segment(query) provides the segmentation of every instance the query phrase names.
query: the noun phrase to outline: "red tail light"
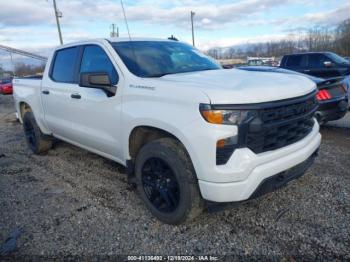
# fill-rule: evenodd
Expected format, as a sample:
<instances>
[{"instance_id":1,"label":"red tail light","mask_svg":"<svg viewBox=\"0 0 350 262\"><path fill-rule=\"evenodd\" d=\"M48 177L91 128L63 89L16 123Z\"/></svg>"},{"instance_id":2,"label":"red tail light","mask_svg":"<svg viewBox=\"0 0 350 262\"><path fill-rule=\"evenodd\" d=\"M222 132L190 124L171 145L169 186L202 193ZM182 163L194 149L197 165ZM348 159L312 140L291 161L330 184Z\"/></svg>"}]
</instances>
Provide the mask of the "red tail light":
<instances>
[{"instance_id":1,"label":"red tail light","mask_svg":"<svg viewBox=\"0 0 350 262\"><path fill-rule=\"evenodd\" d=\"M6 84L2 85L1 90L3 94L12 94L13 90L12 85L12 83L8 83L10 84Z\"/></svg>"},{"instance_id":2,"label":"red tail light","mask_svg":"<svg viewBox=\"0 0 350 262\"><path fill-rule=\"evenodd\" d=\"M317 100L320 101L324 100L328 100L332 98L329 92L327 91L329 90L325 90L326 89L322 90L319 90L316 96Z\"/></svg>"}]
</instances>

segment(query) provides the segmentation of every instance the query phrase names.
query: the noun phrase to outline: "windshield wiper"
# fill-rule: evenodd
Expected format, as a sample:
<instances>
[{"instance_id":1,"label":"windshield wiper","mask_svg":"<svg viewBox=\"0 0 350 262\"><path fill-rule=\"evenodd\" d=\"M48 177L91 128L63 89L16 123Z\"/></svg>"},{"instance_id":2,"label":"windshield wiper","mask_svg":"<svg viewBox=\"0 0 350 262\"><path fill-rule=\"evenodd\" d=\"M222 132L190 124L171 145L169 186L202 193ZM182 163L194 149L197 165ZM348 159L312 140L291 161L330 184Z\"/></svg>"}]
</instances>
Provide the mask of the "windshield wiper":
<instances>
[{"instance_id":1,"label":"windshield wiper","mask_svg":"<svg viewBox=\"0 0 350 262\"><path fill-rule=\"evenodd\" d=\"M206 69L195 70L187 71L171 72L165 73L153 74L145 76L145 77L150 78L159 78L166 75L177 74L186 73L197 72L204 71L215 70L219 70L219 68L210 68Z\"/></svg>"},{"instance_id":2,"label":"windshield wiper","mask_svg":"<svg viewBox=\"0 0 350 262\"><path fill-rule=\"evenodd\" d=\"M150 78L159 78L166 75L173 74L175 73L160 73L158 74L153 74L145 76L145 77Z\"/></svg>"},{"instance_id":3,"label":"windshield wiper","mask_svg":"<svg viewBox=\"0 0 350 262\"><path fill-rule=\"evenodd\" d=\"M221 68L207 68L209 69L205 69L197 70L198 71L207 71L214 70L218 70Z\"/></svg>"}]
</instances>

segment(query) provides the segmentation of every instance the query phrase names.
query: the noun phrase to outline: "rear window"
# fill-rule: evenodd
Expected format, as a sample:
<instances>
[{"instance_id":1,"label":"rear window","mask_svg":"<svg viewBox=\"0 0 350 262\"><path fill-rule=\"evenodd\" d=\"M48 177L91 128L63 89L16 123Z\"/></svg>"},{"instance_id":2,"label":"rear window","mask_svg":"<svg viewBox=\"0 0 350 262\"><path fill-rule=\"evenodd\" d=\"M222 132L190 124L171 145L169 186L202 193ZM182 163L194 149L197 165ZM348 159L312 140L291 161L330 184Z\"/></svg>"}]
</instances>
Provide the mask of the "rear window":
<instances>
[{"instance_id":1,"label":"rear window","mask_svg":"<svg viewBox=\"0 0 350 262\"><path fill-rule=\"evenodd\" d=\"M303 63L303 56L301 55L292 55L294 56L289 56L287 59L286 65L289 67L302 67Z\"/></svg>"},{"instance_id":2,"label":"rear window","mask_svg":"<svg viewBox=\"0 0 350 262\"><path fill-rule=\"evenodd\" d=\"M57 82L72 83L76 83L77 81L75 75L75 68L76 62L78 58L78 49L77 47L73 47L71 48L63 49L56 52L53 65L51 76L53 80Z\"/></svg>"}]
</instances>

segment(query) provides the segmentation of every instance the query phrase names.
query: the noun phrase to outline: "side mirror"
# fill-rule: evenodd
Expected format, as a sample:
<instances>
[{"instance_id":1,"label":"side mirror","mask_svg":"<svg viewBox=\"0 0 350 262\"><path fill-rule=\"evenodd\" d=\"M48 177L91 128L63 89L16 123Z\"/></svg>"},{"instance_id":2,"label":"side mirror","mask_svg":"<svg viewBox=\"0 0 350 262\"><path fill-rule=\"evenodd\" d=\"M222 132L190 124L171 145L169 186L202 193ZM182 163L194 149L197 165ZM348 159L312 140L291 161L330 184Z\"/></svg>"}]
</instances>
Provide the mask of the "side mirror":
<instances>
[{"instance_id":1,"label":"side mirror","mask_svg":"<svg viewBox=\"0 0 350 262\"><path fill-rule=\"evenodd\" d=\"M81 73L80 76L79 86L83 87L92 88L97 88L103 90L108 94L106 95L115 95L116 93L117 87L112 85L110 78L108 73L102 72L90 72L88 73Z\"/></svg>"},{"instance_id":2,"label":"side mirror","mask_svg":"<svg viewBox=\"0 0 350 262\"><path fill-rule=\"evenodd\" d=\"M334 64L330 61L326 61L323 63L326 68L334 67L333 66Z\"/></svg>"}]
</instances>

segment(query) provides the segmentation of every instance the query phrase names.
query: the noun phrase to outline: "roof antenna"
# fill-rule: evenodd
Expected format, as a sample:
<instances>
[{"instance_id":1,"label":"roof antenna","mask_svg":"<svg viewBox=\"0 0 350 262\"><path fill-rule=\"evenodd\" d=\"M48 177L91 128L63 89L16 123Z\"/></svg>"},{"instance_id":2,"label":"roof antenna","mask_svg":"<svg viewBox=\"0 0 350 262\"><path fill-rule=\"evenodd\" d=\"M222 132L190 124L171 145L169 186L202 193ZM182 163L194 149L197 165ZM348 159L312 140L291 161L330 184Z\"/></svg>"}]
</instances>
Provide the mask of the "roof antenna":
<instances>
[{"instance_id":1,"label":"roof antenna","mask_svg":"<svg viewBox=\"0 0 350 262\"><path fill-rule=\"evenodd\" d=\"M129 39L131 49L134 59L137 65L138 57L136 55L133 44L131 37L129 28L127 19L126 14L124 7L123 0L120 0L121 5L124 16L125 23L127 28Z\"/></svg>"},{"instance_id":2,"label":"roof antenna","mask_svg":"<svg viewBox=\"0 0 350 262\"><path fill-rule=\"evenodd\" d=\"M131 37L130 33L127 19L124 7L123 0L120 0L121 5L124 16L124 18L127 29L130 42L131 42Z\"/></svg>"}]
</instances>

